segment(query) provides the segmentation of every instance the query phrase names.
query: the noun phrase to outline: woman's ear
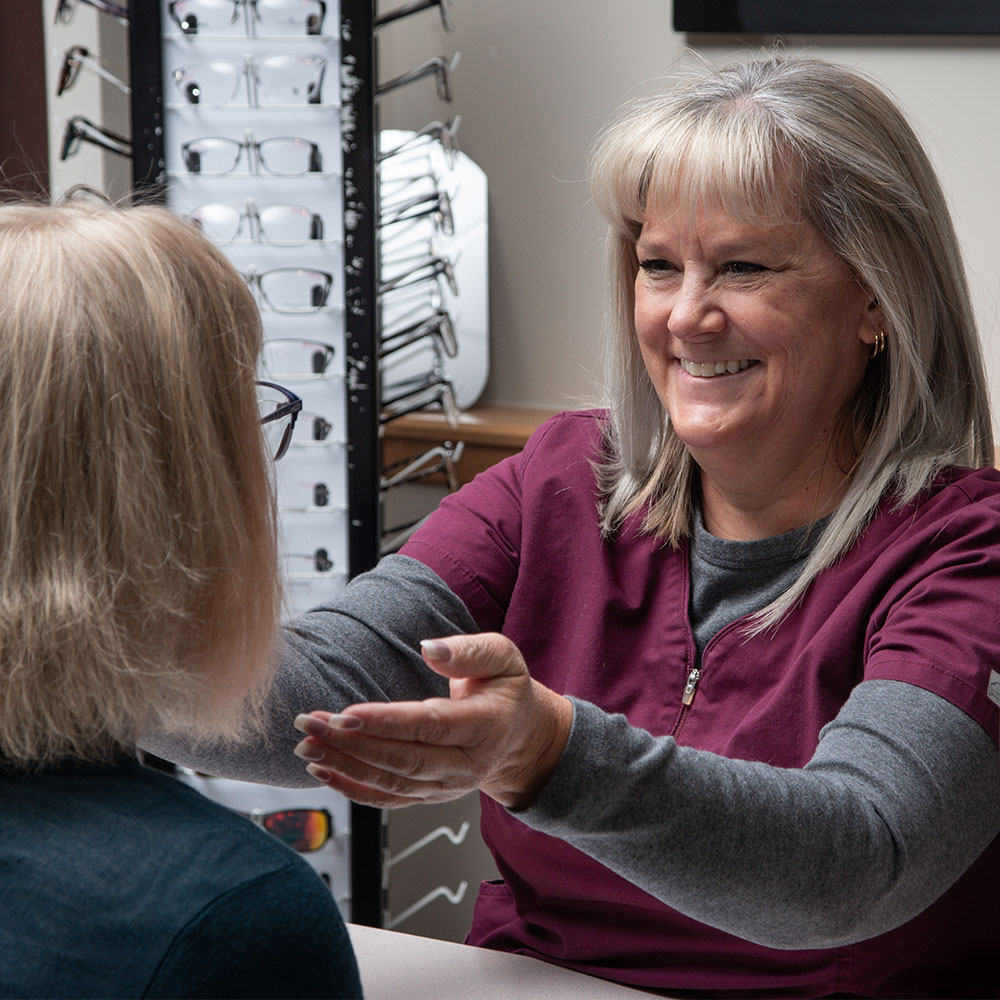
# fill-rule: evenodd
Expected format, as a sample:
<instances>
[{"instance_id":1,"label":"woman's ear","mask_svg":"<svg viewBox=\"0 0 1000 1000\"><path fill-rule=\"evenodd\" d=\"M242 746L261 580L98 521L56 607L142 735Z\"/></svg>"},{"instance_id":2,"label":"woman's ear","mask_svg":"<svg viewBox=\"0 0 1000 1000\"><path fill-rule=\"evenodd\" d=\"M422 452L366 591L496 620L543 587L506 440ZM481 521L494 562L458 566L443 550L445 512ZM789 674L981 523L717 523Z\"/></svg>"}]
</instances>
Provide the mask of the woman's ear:
<instances>
[{"instance_id":1,"label":"woman's ear","mask_svg":"<svg viewBox=\"0 0 1000 1000\"><path fill-rule=\"evenodd\" d=\"M877 298L872 297L867 307L865 319L859 332L862 341L870 347L875 344L880 335L884 338L885 326L885 316Z\"/></svg>"}]
</instances>

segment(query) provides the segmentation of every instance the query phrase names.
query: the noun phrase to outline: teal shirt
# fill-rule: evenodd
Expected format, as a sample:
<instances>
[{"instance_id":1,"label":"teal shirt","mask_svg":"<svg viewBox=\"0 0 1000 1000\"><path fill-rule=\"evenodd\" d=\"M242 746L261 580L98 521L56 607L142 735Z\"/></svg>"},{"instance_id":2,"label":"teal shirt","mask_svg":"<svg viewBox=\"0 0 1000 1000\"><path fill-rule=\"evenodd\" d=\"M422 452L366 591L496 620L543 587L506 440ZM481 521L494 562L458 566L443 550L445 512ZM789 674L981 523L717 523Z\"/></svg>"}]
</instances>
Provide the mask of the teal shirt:
<instances>
[{"instance_id":1,"label":"teal shirt","mask_svg":"<svg viewBox=\"0 0 1000 1000\"><path fill-rule=\"evenodd\" d=\"M346 928L327 887L300 857L268 834L172 778L127 759L113 765L73 765L38 773L0 772L0 997L361 997L361 987Z\"/></svg>"}]
</instances>

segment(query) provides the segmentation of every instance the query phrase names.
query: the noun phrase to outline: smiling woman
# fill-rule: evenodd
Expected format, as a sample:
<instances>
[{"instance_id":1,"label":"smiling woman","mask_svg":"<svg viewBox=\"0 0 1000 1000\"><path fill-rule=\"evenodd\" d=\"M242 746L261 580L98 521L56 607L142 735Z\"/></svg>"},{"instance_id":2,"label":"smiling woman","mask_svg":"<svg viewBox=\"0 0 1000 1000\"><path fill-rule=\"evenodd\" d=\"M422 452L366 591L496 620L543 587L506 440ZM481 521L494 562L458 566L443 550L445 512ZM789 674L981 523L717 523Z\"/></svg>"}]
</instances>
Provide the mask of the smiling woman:
<instances>
[{"instance_id":1,"label":"smiling woman","mask_svg":"<svg viewBox=\"0 0 1000 1000\"><path fill-rule=\"evenodd\" d=\"M679 414L664 409L658 378L646 372L640 309L646 300L638 254L664 224L667 238L712 237L720 271L713 289L752 281L763 303L763 273L791 274L778 311L813 310L800 318L799 343L812 339L849 305L829 303L839 279L845 297L865 296L866 318L851 326L862 342L882 345L830 422L788 400L783 418L829 439L833 447L811 457L812 473L842 465L846 487L803 573L757 620L774 624L820 572L849 550L890 486L898 487L901 502L914 498L945 465L991 465L992 433L984 368L962 260L941 186L913 130L895 105L867 78L819 60L775 57L692 77L688 85L635 103L603 131L591 158L594 201L611 226L608 248L615 328L608 342L612 444L602 480L604 531L611 532L630 514L645 507L644 526L674 545L689 535L695 480L705 478L675 428ZM829 391L842 392L840 370L834 383L814 380L813 406ZM805 523L831 511L829 505L810 498ZM709 321L737 329L717 310ZM847 368L857 374L856 350ZM739 464L749 468L754 461L748 453ZM703 232L714 225L730 232ZM781 436L767 443L776 452Z\"/></svg>"},{"instance_id":2,"label":"smiling woman","mask_svg":"<svg viewBox=\"0 0 1000 1000\"><path fill-rule=\"evenodd\" d=\"M591 166L595 201L607 220L614 310L607 409L559 415L539 429L524 449L449 496L397 554L289 627L272 706L271 750L239 757L154 741L154 749L219 773L291 782L295 766L275 758L291 706L314 710L296 718L306 774L362 803L388 807L447 800L475 787L483 793L483 831L503 881L482 886L468 940L657 991L733 996L939 996L1000 994L995 951L1000 898L981 889L1000 880L1000 701L989 692L1000 657L1000 476L995 472L984 374L959 252L939 186L912 129L881 90L854 73L818 60L774 57L703 72L671 92L626 109L600 138Z\"/></svg>"},{"instance_id":3,"label":"smiling woman","mask_svg":"<svg viewBox=\"0 0 1000 1000\"><path fill-rule=\"evenodd\" d=\"M856 454L847 451L857 442L836 440L836 428L863 381L871 345L884 321L871 291L863 287L808 222L764 224L735 220L718 206L701 206L694 212L658 206L645 220L636 246L635 327L644 366L673 429L699 468L704 525L718 537L752 539L778 535L829 514L842 499Z\"/></svg>"}]
</instances>

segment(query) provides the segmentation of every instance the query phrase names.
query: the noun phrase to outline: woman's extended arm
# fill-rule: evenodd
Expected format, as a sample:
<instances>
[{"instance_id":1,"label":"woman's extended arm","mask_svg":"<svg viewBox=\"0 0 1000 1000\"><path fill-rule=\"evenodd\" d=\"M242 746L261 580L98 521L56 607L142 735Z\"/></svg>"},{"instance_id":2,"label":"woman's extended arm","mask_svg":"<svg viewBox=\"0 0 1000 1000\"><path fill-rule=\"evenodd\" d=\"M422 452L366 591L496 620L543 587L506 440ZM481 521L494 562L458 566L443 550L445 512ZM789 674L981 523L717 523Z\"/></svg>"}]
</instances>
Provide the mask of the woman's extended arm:
<instances>
[{"instance_id":1,"label":"woman's extended arm","mask_svg":"<svg viewBox=\"0 0 1000 1000\"><path fill-rule=\"evenodd\" d=\"M556 777L521 819L536 829L560 836L687 915L766 946L793 949L832 947L878 935L912 918L948 889L1000 832L1000 752L985 731L965 713L938 696L905 682L872 680L858 685L836 719L825 728L814 756L802 770L787 770L680 747L669 738L655 738L588 704L577 703L574 730ZM608 839L609 828L622 835Z\"/></svg>"},{"instance_id":2,"label":"woman's extended arm","mask_svg":"<svg viewBox=\"0 0 1000 1000\"><path fill-rule=\"evenodd\" d=\"M260 737L245 743L190 743L180 736L145 732L139 746L165 759L214 775L292 787L315 785L291 751L300 737L291 724L297 714L321 706L335 709L354 702L424 698L447 693L447 681L425 667L419 653L419 641L429 636L477 631L476 626L465 607L437 575L416 560L403 556L389 556L370 572L356 578L338 598L297 618L285 628L275 678L265 708L265 725Z\"/></svg>"},{"instance_id":3,"label":"woman's extended arm","mask_svg":"<svg viewBox=\"0 0 1000 1000\"><path fill-rule=\"evenodd\" d=\"M671 906L704 923L770 947L798 949L831 947L883 933L916 915L947 890L1000 831L1000 754L990 737L962 711L936 695L904 682L872 680L858 686L835 720L825 728L813 759L802 769L784 769L677 746L671 737L655 737L588 703L575 700L572 730L556 767L549 751L560 730L558 695L526 694L516 649L501 636L449 639L453 660L435 668L462 677L464 650L469 648L478 689L453 688L453 701L350 707L346 714L363 719L363 728L307 739L298 752L324 745L319 767L327 770L331 786L360 801L387 806L446 799L477 785L506 805L527 804L516 816L533 828L560 837ZM489 686L482 661L484 640L493 643L498 670ZM538 726L534 740L523 732L528 721ZM530 794L546 778L541 794Z\"/></svg>"}]
</instances>

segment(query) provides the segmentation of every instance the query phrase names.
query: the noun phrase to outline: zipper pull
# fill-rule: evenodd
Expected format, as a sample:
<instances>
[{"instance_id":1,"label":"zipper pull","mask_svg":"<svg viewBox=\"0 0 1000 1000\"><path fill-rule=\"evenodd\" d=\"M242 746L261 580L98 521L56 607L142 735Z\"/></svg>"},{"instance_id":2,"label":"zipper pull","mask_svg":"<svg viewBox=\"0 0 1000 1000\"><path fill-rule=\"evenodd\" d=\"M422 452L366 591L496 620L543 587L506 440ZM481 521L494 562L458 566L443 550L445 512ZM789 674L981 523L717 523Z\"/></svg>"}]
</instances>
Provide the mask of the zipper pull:
<instances>
[{"instance_id":1,"label":"zipper pull","mask_svg":"<svg viewBox=\"0 0 1000 1000\"><path fill-rule=\"evenodd\" d=\"M682 697L682 706L690 706L694 699L696 690L701 674L700 669L694 667L689 674L685 688Z\"/></svg>"}]
</instances>

